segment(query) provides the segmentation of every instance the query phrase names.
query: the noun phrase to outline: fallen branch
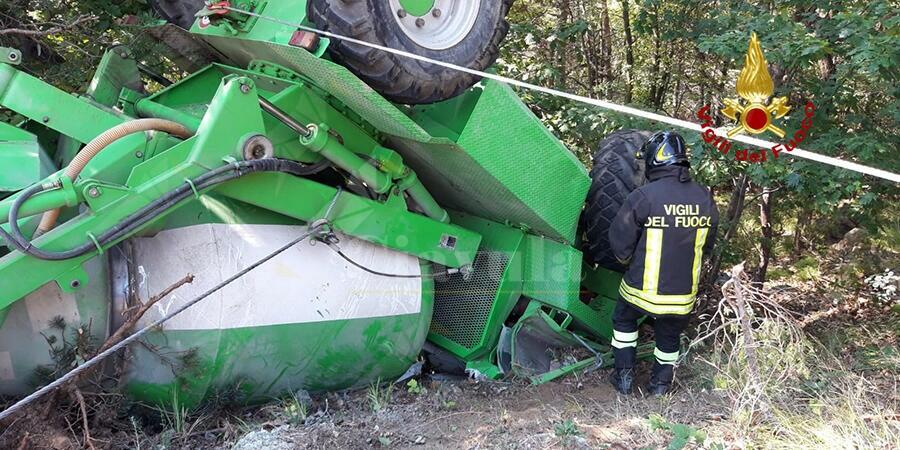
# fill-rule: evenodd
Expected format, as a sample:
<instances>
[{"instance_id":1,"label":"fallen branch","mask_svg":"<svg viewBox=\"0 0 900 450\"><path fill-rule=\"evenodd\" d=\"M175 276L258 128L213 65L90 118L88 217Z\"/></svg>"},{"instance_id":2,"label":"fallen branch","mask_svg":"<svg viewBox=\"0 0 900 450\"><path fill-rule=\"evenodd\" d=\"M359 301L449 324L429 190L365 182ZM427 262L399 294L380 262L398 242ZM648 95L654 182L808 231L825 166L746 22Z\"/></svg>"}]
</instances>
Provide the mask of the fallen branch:
<instances>
[{"instance_id":1,"label":"fallen branch","mask_svg":"<svg viewBox=\"0 0 900 450\"><path fill-rule=\"evenodd\" d=\"M30 432L26 431L24 436L20 442L19 447L18 445L17 450L24 450L28 448L29 441L30 437Z\"/></svg>"},{"instance_id":2,"label":"fallen branch","mask_svg":"<svg viewBox=\"0 0 900 450\"><path fill-rule=\"evenodd\" d=\"M72 394L79 406L82 418L84 446L92 450L95 450L89 430L88 417L86 404L83 396L79 388L76 387L71 390Z\"/></svg>"},{"instance_id":3,"label":"fallen branch","mask_svg":"<svg viewBox=\"0 0 900 450\"><path fill-rule=\"evenodd\" d=\"M159 293L149 299L143 304L127 319L125 323L116 330L104 343L98 350L97 354L102 353L126 337L145 313L154 305L159 301L172 293L172 292L186 284L192 283L194 279L193 275L189 274Z\"/></svg>"},{"instance_id":4,"label":"fallen branch","mask_svg":"<svg viewBox=\"0 0 900 450\"><path fill-rule=\"evenodd\" d=\"M747 311L743 288L744 264L742 263L732 268L731 280L728 281L732 286L734 293L733 297L726 296L725 298L731 300L732 305L740 322L749 371L749 375L753 386L758 388L760 382L759 371L759 367L753 335L753 330L750 323L749 312Z\"/></svg>"},{"instance_id":5,"label":"fallen branch","mask_svg":"<svg viewBox=\"0 0 900 450\"><path fill-rule=\"evenodd\" d=\"M94 354L85 359L89 359L98 354L107 350L121 341L128 336L137 323L149 309L159 301L172 293L172 292L186 284L192 283L194 279L193 274L189 274L184 277L159 293L155 295L139 306L135 312L104 342ZM84 372L70 381L64 386L76 386L85 378L90 374L94 372L94 369L89 369Z\"/></svg>"},{"instance_id":6,"label":"fallen branch","mask_svg":"<svg viewBox=\"0 0 900 450\"><path fill-rule=\"evenodd\" d=\"M48 393L42 413L39 417L46 420L50 412L56 410L56 405L61 393L65 393L79 405L81 412L85 435L85 447L93 448L88 430L87 411L83 395L78 387L84 378L95 371L97 366L88 368L81 373L62 383L55 389ZM99 348L89 359L96 355L108 350L128 337L130 332L145 313L154 305L177 289L186 284L193 282L194 276L189 274L149 299L138 308ZM23 441L27 441L27 436Z\"/></svg>"}]
</instances>

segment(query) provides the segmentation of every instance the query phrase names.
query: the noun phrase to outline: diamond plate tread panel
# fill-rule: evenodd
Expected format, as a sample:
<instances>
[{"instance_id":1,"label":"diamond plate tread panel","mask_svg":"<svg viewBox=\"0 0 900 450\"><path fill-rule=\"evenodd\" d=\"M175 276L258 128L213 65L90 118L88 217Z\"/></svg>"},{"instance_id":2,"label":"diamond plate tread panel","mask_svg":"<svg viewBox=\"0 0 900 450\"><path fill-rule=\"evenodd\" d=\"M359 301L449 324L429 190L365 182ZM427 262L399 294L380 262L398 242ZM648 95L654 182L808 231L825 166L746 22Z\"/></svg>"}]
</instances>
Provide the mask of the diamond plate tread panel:
<instances>
[{"instance_id":1,"label":"diamond plate tread panel","mask_svg":"<svg viewBox=\"0 0 900 450\"><path fill-rule=\"evenodd\" d=\"M435 281L434 309L430 332L444 337L470 350L480 344L509 258L505 252L479 251L474 262L474 273L471 280L465 281L461 274L452 274L446 282Z\"/></svg>"},{"instance_id":2,"label":"diamond plate tread panel","mask_svg":"<svg viewBox=\"0 0 900 450\"><path fill-rule=\"evenodd\" d=\"M425 185L443 205L503 223L522 224L538 234L573 243L578 219L589 185L587 171L577 160L533 115L509 87L500 83L486 82L481 98L457 143L447 139L433 137L395 105L388 101L345 68L301 49L270 42L203 36L209 43L241 64L246 65L256 59L270 61L301 73L346 105L383 133L390 136L389 143L419 175Z\"/></svg>"}]
</instances>

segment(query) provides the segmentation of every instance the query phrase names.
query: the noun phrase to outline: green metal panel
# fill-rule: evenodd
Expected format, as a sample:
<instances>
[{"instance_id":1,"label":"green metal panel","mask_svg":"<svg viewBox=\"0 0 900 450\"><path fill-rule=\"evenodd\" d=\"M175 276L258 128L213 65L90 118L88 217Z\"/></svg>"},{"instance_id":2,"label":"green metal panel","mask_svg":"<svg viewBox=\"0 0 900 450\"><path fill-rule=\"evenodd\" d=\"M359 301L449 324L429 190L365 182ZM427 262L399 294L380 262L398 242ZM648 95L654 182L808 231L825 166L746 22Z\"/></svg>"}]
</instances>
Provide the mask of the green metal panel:
<instances>
[{"instance_id":1,"label":"green metal panel","mask_svg":"<svg viewBox=\"0 0 900 450\"><path fill-rule=\"evenodd\" d=\"M483 374L500 373L490 369L493 350L497 344L501 329L519 299L524 296L535 300L532 304L543 305L566 317L564 340L571 340L568 329L587 335L598 341L609 340L612 333L611 317L616 300L602 296L586 295L582 302L581 287L582 253L573 247L501 224L454 211L451 215L453 222L475 231L484 237L474 264L475 274L470 281L456 275L444 282L438 281L435 288L435 313L429 336L430 341L471 364Z\"/></svg>"},{"instance_id":2,"label":"green metal panel","mask_svg":"<svg viewBox=\"0 0 900 450\"><path fill-rule=\"evenodd\" d=\"M52 281L32 294L3 310L3 314L8 314L5 321L0 321L0 374L0 395L19 395L33 391L42 380L35 379L35 370L40 366L53 367L55 363L51 356L50 345L44 336L55 338L54 347L61 348L64 340L72 344L78 329L94 338L96 345L104 341L108 332L109 308L107 276L107 264L105 256L91 259L85 263L85 269L91 278L99 281L83 287L76 292L68 293L59 291ZM49 324L57 317L64 318L66 325L65 330L59 330Z\"/></svg>"},{"instance_id":3,"label":"green metal panel","mask_svg":"<svg viewBox=\"0 0 900 450\"><path fill-rule=\"evenodd\" d=\"M599 295L585 303L580 296L582 261L582 253L576 249L550 240L527 234L522 248L525 254L524 295L571 314L576 325L595 336L608 340L612 334L611 318L614 301Z\"/></svg>"},{"instance_id":4,"label":"green metal panel","mask_svg":"<svg viewBox=\"0 0 900 450\"><path fill-rule=\"evenodd\" d=\"M0 198L4 192L9 193L15 192L25 188L36 182L41 180L56 170L48 156L41 148L35 135L0 121L0 168L4 168L0 173Z\"/></svg>"},{"instance_id":5,"label":"green metal panel","mask_svg":"<svg viewBox=\"0 0 900 450\"><path fill-rule=\"evenodd\" d=\"M166 362L143 346L133 346L135 363L126 375L125 391L135 398L153 404L171 404L176 391L181 403L189 408L204 399L222 397L243 403L262 402L298 389L325 391L364 386L379 379L390 380L397 378L417 359L423 341L428 318L422 314L379 318L281 325L212 331L168 331L150 336L146 342L167 352L170 358ZM187 352L197 357L187 367L181 359Z\"/></svg>"},{"instance_id":6,"label":"green metal panel","mask_svg":"<svg viewBox=\"0 0 900 450\"><path fill-rule=\"evenodd\" d=\"M338 195L338 191L334 188L305 179L282 174L253 174L223 185L215 190L228 197L309 222L322 217L333 199L337 196L332 216L333 228L348 233L379 245L452 267L471 264L481 239L477 233L463 227L443 223L424 216L406 211L405 205L385 205L345 192ZM455 244L452 248L444 244L448 236L454 238ZM294 201L300 197L304 201Z\"/></svg>"},{"instance_id":7,"label":"green metal panel","mask_svg":"<svg viewBox=\"0 0 900 450\"><path fill-rule=\"evenodd\" d=\"M364 386L378 380L391 380L400 376L416 361L425 338L432 314L433 284L427 277L422 280L422 304L420 313L380 317L216 330L166 330L150 334L145 340L148 345L133 347L133 355L125 375L127 391L137 399L156 404L170 404L176 394L183 405L191 406L207 398L226 395L239 402L262 402L294 390L325 391ZM423 273L430 273L429 264L422 264Z\"/></svg>"},{"instance_id":8,"label":"green metal panel","mask_svg":"<svg viewBox=\"0 0 900 450\"><path fill-rule=\"evenodd\" d=\"M86 94L91 99L101 105L114 106L118 101L121 90L126 87L133 90L141 90L143 86L142 78L132 52L128 47L119 45L106 52L97 67Z\"/></svg>"},{"instance_id":9,"label":"green metal panel","mask_svg":"<svg viewBox=\"0 0 900 450\"><path fill-rule=\"evenodd\" d=\"M117 116L110 111L98 108L87 101L64 92L26 73L15 70L13 66L0 63L0 103L5 107L60 133L71 137L83 143L87 142L108 129L123 122L123 118Z\"/></svg>"},{"instance_id":10,"label":"green metal panel","mask_svg":"<svg viewBox=\"0 0 900 450\"><path fill-rule=\"evenodd\" d=\"M550 133L507 85L491 81L485 83L477 104L458 142L476 161L515 196L511 203L497 202L488 217L501 217L513 224L519 222L536 233L562 239L569 243L574 242L577 223L590 183L585 168L569 150L554 136ZM532 214L523 214L520 204Z\"/></svg>"},{"instance_id":11,"label":"green metal panel","mask_svg":"<svg viewBox=\"0 0 900 450\"><path fill-rule=\"evenodd\" d=\"M258 59L269 61L290 69L310 79L316 86L348 107L386 136L385 143L404 157L404 161L417 172L425 185L442 205L500 222L508 222L565 242L574 242L577 219L589 185L586 170L539 121L507 86L489 81L465 94L474 98L462 101L475 104L471 117L464 119L467 125L460 131L458 143L451 140L453 133L444 133L444 137L434 137L414 120L417 110L392 104L345 68L301 49L287 45L289 37L285 30L271 28L265 21L259 21L249 33L239 35L239 39L214 27L201 31L200 36L219 51L245 66ZM447 122L449 130L462 119L445 115L426 114L423 124L434 130L434 122ZM555 184L551 190L537 179L553 179ZM270 14L271 2L262 14Z\"/></svg>"},{"instance_id":12,"label":"green metal panel","mask_svg":"<svg viewBox=\"0 0 900 450\"><path fill-rule=\"evenodd\" d=\"M435 311L429 335L429 340L464 360L472 360L487 355L496 345L502 325L519 298L522 290L521 271L521 256L518 250L524 234L519 230L462 213L451 212L452 222L477 232L482 236L482 242L473 265L474 271L472 278L467 280L460 274L451 275L448 280L435 282Z\"/></svg>"}]
</instances>

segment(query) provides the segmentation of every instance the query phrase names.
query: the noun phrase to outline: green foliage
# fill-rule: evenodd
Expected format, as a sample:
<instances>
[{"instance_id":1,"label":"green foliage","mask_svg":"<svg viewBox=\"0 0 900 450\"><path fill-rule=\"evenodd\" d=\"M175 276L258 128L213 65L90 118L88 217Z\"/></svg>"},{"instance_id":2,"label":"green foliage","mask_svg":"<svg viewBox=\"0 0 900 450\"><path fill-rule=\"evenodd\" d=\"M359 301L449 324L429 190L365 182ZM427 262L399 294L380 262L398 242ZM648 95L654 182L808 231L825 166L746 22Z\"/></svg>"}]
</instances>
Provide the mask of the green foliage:
<instances>
[{"instance_id":1,"label":"green foliage","mask_svg":"<svg viewBox=\"0 0 900 450\"><path fill-rule=\"evenodd\" d=\"M804 281L812 281L818 279L820 275L819 260L813 256L806 256L796 262L793 266L797 278Z\"/></svg>"},{"instance_id":2,"label":"green foliage","mask_svg":"<svg viewBox=\"0 0 900 450\"><path fill-rule=\"evenodd\" d=\"M407 388L407 392L414 395L418 395L424 393L425 391L423 387L419 385L417 379L410 379L406 384Z\"/></svg>"},{"instance_id":3,"label":"green foliage","mask_svg":"<svg viewBox=\"0 0 900 450\"><path fill-rule=\"evenodd\" d=\"M775 94L788 96L792 109L780 124L788 133L799 128L806 101L815 103L814 126L801 148L894 171L900 171L900 99L900 15L891 1L810 3L804 0L778 2L629 0L633 66L627 63L623 2L538 2L526 0L515 3L511 15L513 26L498 66L502 74L580 94L620 102L627 102L630 89L632 105L696 122L695 112L705 103L720 109L722 99L736 97L735 84L752 30L758 33L775 82ZM765 187L778 189L773 214L776 231L806 211L822 222L852 222L873 232L887 226L886 239L897 242L891 217L897 217L900 194L896 185L815 162L783 156L763 164L740 163L711 149L696 133L681 130L692 151L692 163L697 178L725 196L733 189L733 179L743 173L750 175L751 195ZM550 96L520 92L535 113L587 165L598 142L609 132L626 126L658 129L662 126ZM761 238L754 203L748 203L744 217L749 216L731 243L724 245L725 265L755 258ZM827 238L814 230L803 237L815 247ZM610 25L608 33L603 29L604 10ZM775 251L794 250L788 245L780 245ZM607 41L611 47L609 55L603 51Z\"/></svg>"},{"instance_id":4,"label":"green foliage","mask_svg":"<svg viewBox=\"0 0 900 450\"><path fill-rule=\"evenodd\" d=\"M367 396L371 409L375 412L381 411L389 405L393 397L393 383L382 383L380 379L370 384L367 392Z\"/></svg>"},{"instance_id":5,"label":"green foliage","mask_svg":"<svg viewBox=\"0 0 900 450\"><path fill-rule=\"evenodd\" d=\"M296 392L292 392L289 398L284 401L283 408L284 413L287 417L289 422L293 424L298 425L305 423L309 413L309 405L308 398Z\"/></svg>"},{"instance_id":6,"label":"green foliage","mask_svg":"<svg viewBox=\"0 0 900 450\"><path fill-rule=\"evenodd\" d=\"M47 333L41 333L48 346L52 363L48 365L37 366L31 375L31 383L36 386L44 385L55 380L83 363L90 355L94 354L99 346L99 341L91 332L91 323L83 324L76 327L70 327L63 316L55 316L48 323L49 329Z\"/></svg>"},{"instance_id":7,"label":"green foliage","mask_svg":"<svg viewBox=\"0 0 900 450\"><path fill-rule=\"evenodd\" d=\"M559 422L554 425L554 432L556 436L565 440L580 436L583 434L575 422L571 419L567 419L566 421Z\"/></svg>"},{"instance_id":8,"label":"green foliage","mask_svg":"<svg viewBox=\"0 0 900 450\"><path fill-rule=\"evenodd\" d=\"M772 281L785 279L791 277L791 272L783 268L777 267L775 268L770 268L768 271L768 279Z\"/></svg>"},{"instance_id":9,"label":"green foliage","mask_svg":"<svg viewBox=\"0 0 900 450\"><path fill-rule=\"evenodd\" d=\"M135 50L134 54L141 55L141 62L159 72L175 76L183 75L164 56L166 50L145 33L144 26L154 23L159 19L152 11L146 0L126 0L113 2L100 0L8 0L0 3L0 29L14 29L26 31L30 33L12 32L0 35L0 46L19 48L23 53L22 69L51 83L69 92L84 92L97 65L108 48L118 44L127 44Z\"/></svg>"},{"instance_id":10,"label":"green foliage","mask_svg":"<svg viewBox=\"0 0 900 450\"><path fill-rule=\"evenodd\" d=\"M176 433L180 434L184 432L187 421L188 411L186 407L182 405L179 400L178 389L173 389L172 402L169 410L164 410L165 414L164 416L170 426Z\"/></svg>"},{"instance_id":11,"label":"green foliage","mask_svg":"<svg viewBox=\"0 0 900 450\"><path fill-rule=\"evenodd\" d=\"M663 417L657 414L652 414L648 417L648 421L652 430L663 430L671 432L674 436L667 446L666 450L680 450L689 444L692 440L702 446L706 439L707 433L690 426L666 421Z\"/></svg>"}]
</instances>

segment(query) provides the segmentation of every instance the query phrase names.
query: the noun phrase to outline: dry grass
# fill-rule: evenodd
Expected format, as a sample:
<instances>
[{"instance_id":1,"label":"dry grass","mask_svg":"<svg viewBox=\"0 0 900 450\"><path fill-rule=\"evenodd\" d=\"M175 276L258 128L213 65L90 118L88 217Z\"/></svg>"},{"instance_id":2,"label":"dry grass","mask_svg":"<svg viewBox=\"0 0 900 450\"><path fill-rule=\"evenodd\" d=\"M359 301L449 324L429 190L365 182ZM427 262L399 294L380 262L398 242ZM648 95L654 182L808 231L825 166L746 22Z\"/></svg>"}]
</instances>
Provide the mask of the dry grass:
<instances>
[{"instance_id":1,"label":"dry grass","mask_svg":"<svg viewBox=\"0 0 900 450\"><path fill-rule=\"evenodd\" d=\"M796 316L771 299L771 293L748 283L740 265L733 270L732 277L723 287L723 296L712 316L702 325L698 338L691 343L691 349L706 349L702 352L695 352L693 358L707 367L706 373L716 389L724 393L731 402L730 421L741 440L759 448L788 449L830 448L839 449L900 449L900 403L897 366L887 372L887 378L877 377L879 383L870 380L869 374L854 371L845 361L847 355L839 355L803 331Z\"/></svg>"}]
</instances>

